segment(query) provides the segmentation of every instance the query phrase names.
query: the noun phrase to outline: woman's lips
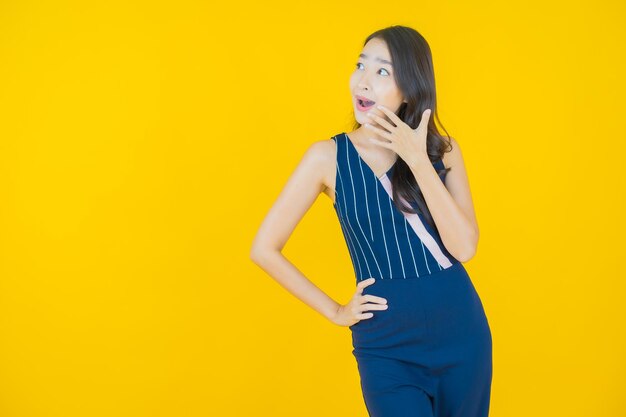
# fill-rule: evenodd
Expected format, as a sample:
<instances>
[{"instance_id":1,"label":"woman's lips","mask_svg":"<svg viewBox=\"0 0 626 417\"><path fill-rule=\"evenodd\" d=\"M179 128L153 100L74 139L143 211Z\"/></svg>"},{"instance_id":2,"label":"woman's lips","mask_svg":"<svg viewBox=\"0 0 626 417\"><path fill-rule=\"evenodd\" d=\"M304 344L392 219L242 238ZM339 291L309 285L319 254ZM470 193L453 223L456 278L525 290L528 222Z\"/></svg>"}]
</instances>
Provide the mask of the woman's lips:
<instances>
[{"instance_id":1,"label":"woman's lips","mask_svg":"<svg viewBox=\"0 0 626 417\"><path fill-rule=\"evenodd\" d=\"M375 103L373 102L369 102L372 104L365 106L364 107L361 103L361 100L357 98L356 101L356 105L358 110L362 112L366 112L367 111L373 107Z\"/></svg>"}]
</instances>

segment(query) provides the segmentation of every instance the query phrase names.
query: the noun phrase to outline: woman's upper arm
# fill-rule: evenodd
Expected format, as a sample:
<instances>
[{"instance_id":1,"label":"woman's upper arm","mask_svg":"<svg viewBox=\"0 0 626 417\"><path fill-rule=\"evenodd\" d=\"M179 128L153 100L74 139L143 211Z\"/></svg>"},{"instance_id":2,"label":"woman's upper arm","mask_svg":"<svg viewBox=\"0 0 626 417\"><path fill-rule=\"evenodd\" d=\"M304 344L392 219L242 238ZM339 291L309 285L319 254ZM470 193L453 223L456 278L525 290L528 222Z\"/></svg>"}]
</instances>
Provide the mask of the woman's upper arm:
<instances>
[{"instance_id":1,"label":"woman's upper arm","mask_svg":"<svg viewBox=\"0 0 626 417\"><path fill-rule=\"evenodd\" d=\"M456 202L465 214L469 220L473 222L476 231L478 234L478 226L468 178L461 150L459 144L451 137L452 150L444 155L444 165L452 169L446 174L445 181L446 187Z\"/></svg>"},{"instance_id":2,"label":"woman's upper arm","mask_svg":"<svg viewBox=\"0 0 626 417\"><path fill-rule=\"evenodd\" d=\"M326 188L325 179L331 160L331 149L334 149L334 145L330 140L313 142L308 148L292 173L260 226L252 246L252 257L255 252L272 248L276 250L281 251L295 228L322 191Z\"/></svg>"}]
</instances>

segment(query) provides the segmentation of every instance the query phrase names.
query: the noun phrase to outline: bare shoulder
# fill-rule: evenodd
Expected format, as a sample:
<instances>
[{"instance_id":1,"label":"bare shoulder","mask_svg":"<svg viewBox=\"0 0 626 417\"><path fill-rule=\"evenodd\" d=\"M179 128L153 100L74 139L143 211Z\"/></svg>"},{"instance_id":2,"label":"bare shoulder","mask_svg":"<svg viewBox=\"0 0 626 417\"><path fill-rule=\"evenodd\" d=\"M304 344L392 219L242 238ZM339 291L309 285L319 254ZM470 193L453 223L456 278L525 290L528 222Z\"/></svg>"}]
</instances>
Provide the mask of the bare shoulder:
<instances>
[{"instance_id":1,"label":"bare shoulder","mask_svg":"<svg viewBox=\"0 0 626 417\"><path fill-rule=\"evenodd\" d=\"M318 163L325 164L329 163L329 161L334 160L335 154L335 145L333 139L328 139L326 140L319 140L312 142L307 150L307 154L311 157L315 159Z\"/></svg>"},{"instance_id":2,"label":"bare shoulder","mask_svg":"<svg viewBox=\"0 0 626 417\"><path fill-rule=\"evenodd\" d=\"M335 142L331 139L324 140L318 140L311 143L307 151L311 158L315 159L316 165L320 168L323 183L321 191L327 194L332 200L334 197L335 178L336 154L337 151Z\"/></svg>"},{"instance_id":3,"label":"bare shoulder","mask_svg":"<svg viewBox=\"0 0 626 417\"><path fill-rule=\"evenodd\" d=\"M325 190L326 186L327 168L329 164L333 144L328 141L322 141L310 142L295 168L284 185L280 193L263 221L258 233L254 240L252 252L263 253L267 248L282 249L295 228L316 200L321 192ZM251 255L258 256L260 260L263 255Z\"/></svg>"}]
</instances>

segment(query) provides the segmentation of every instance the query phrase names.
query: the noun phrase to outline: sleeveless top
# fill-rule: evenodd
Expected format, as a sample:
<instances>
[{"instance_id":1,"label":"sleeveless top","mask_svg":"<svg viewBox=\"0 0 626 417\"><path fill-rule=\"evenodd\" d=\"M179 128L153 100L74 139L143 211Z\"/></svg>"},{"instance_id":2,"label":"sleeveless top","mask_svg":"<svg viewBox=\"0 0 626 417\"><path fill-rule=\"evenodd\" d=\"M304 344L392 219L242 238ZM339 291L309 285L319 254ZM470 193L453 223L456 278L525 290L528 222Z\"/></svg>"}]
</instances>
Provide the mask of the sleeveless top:
<instances>
[{"instance_id":1,"label":"sleeveless top","mask_svg":"<svg viewBox=\"0 0 626 417\"><path fill-rule=\"evenodd\" d=\"M397 208L391 199L391 184L390 179L394 166L379 178L363 160L345 132L332 137L337 147L335 198L334 206L352 262L357 282L370 277L381 279L394 279L415 278L433 274L459 263L446 249L437 230L432 228L421 213L415 214L404 213ZM444 168L443 160L439 159L432 165L438 170ZM411 207L417 208L416 204L412 202Z\"/></svg>"}]
</instances>

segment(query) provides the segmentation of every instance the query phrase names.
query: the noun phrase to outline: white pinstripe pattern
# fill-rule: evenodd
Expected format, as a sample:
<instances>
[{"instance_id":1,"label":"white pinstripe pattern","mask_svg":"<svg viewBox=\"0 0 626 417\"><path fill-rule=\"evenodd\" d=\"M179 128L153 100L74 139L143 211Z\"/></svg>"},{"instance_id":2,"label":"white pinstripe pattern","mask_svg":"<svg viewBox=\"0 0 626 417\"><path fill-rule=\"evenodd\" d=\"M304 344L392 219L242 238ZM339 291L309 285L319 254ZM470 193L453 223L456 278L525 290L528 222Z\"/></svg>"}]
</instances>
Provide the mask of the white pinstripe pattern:
<instances>
[{"instance_id":1,"label":"white pinstripe pattern","mask_svg":"<svg viewBox=\"0 0 626 417\"><path fill-rule=\"evenodd\" d=\"M339 214L339 222L343 233L346 238L346 242L348 246L348 250L353 266L354 272L357 276L361 274L360 267L357 261L353 255L353 253L356 253L353 245L350 238L349 233L341 217L343 216L340 211L339 205L337 205L337 209ZM358 272L356 271L358 267Z\"/></svg>"},{"instance_id":2,"label":"white pinstripe pattern","mask_svg":"<svg viewBox=\"0 0 626 417\"><path fill-rule=\"evenodd\" d=\"M359 158L359 164L365 192L365 202L369 225L371 237L372 242L374 240L372 224L371 223L369 209L368 199L367 192L367 188L365 180L365 177L363 173L363 169L362 162L361 158Z\"/></svg>"},{"instance_id":3,"label":"white pinstripe pattern","mask_svg":"<svg viewBox=\"0 0 626 417\"><path fill-rule=\"evenodd\" d=\"M404 267L403 261L402 259L402 255L399 244L396 230L395 226L395 222L392 204L392 200L388 198L390 212L392 217L392 223L394 231L394 234L398 251L398 256L400 260L401 264L403 277L406 277L406 273Z\"/></svg>"},{"instance_id":4,"label":"white pinstripe pattern","mask_svg":"<svg viewBox=\"0 0 626 417\"><path fill-rule=\"evenodd\" d=\"M371 222L367 192L367 186L363 170L363 165L365 165L367 171L371 173L373 177L377 177L369 167L362 159L360 155L353 145L348 136L343 134L347 148L351 147L354 151L356 158L359 162L360 169L365 191L366 203L366 207L371 235L371 240L374 241L373 230ZM393 278L392 268L389 255L389 251L386 243L386 239L384 229L384 223L382 220L379 197L378 185L379 183L378 179L374 178L375 182L375 192L377 199L377 203L382 232L383 230L383 240L389 268L389 278ZM385 279L384 278L381 273L381 279ZM347 156L345 160L349 160ZM348 148L346 153L349 153Z\"/></svg>"},{"instance_id":5,"label":"white pinstripe pattern","mask_svg":"<svg viewBox=\"0 0 626 417\"><path fill-rule=\"evenodd\" d=\"M355 274L362 278L373 276L372 271L375 264L381 279L393 278L394 271L400 273L389 258L394 257L395 266L397 261L386 241L385 224L382 214L379 185L387 192L391 221L403 278L409 278L406 268L410 269L410 262L405 266L398 235L399 230L396 226L399 214L403 214L402 218L405 230L405 234L416 276L420 277L421 266L418 267L412 241L416 236L419 240L425 265L429 275L435 270L430 266L429 258L433 258L440 270L447 264L452 265L441 249L439 244L425 227L421 219L417 214L398 211L394 204L390 180L388 175L393 167L380 177L376 176L360 157L356 149L350 150L351 145L349 137L345 135L333 137L337 149L336 174L339 183L335 185L335 204L342 231L346 239ZM380 236L374 236L375 215L370 214L369 197L372 193L376 194L376 205L378 209L380 225L383 237L383 245L376 243ZM360 221L364 215L362 206L363 200L357 203L357 198L364 198L370 233L370 239L368 239ZM383 246L388 265L389 275L383 276L378 258L383 256L382 252ZM353 213L349 213L346 194L351 191L345 185L351 186L354 206ZM365 169L372 174L373 190L367 190L370 180L366 178ZM357 195L355 183L363 183L364 194ZM353 172L351 165L358 160L359 168ZM409 224L416 234L412 236L408 229ZM340 166L344 160L348 167L343 166L343 174ZM370 264L371 260L366 259L371 254L374 264ZM361 175L361 182L357 179L358 171ZM350 180L349 185L347 181L348 176ZM338 139L342 141L341 147ZM406 200L400 198L407 204Z\"/></svg>"},{"instance_id":6,"label":"white pinstripe pattern","mask_svg":"<svg viewBox=\"0 0 626 417\"><path fill-rule=\"evenodd\" d=\"M425 261L426 266L429 274L431 273L430 268L428 264L428 261L426 253L425 248L424 242L420 240L423 252L423 254Z\"/></svg>"},{"instance_id":7,"label":"white pinstripe pattern","mask_svg":"<svg viewBox=\"0 0 626 417\"><path fill-rule=\"evenodd\" d=\"M446 268L451 267L452 263L442 251L438 244L426 229L417 214L413 213L406 213L402 213L422 242L426 246L433 257L437 262ZM390 180L385 173L380 179L383 186L387 192L390 198L390 200L393 199L392 186ZM408 206L410 206L406 200L400 196L401 201Z\"/></svg>"},{"instance_id":8,"label":"white pinstripe pattern","mask_svg":"<svg viewBox=\"0 0 626 417\"><path fill-rule=\"evenodd\" d=\"M356 263L359 273L361 277L363 273L362 267L362 263L359 259L358 256L358 252L356 252L356 247L351 236L349 231L345 224L344 223L344 227L346 231L346 236L348 240L349 244L353 249L355 256ZM349 221L347 217L347 209L344 202L343 218L344 217L345 218L348 223ZM362 248L361 251L363 253Z\"/></svg>"},{"instance_id":9,"label":"white pinstripe pattern","mask_svg":"<svg viewBox=\"0 0 626 417\"><path fill-rule=\"evenodd\" d=\"M346 158L348 165L349 172L352 188L354 204L355 216L358 225L360 230L363 235L365 243L367 244L378 269L379 277L383 276L381 271L377 261L376 256L370 245L360 224L357 211L356 201L356 197L353 178L351 168L350 160L348 152L346 152ZM372 276L371 271L370 272L370 276ZM368 268L369 271L369 265ZM357 241L358 243L358 238Z\"/></svg>"},{"instance_id":10,"label":"white pinstripe pattern","mask_svg":"<svg viewBox=\"0 0 626 417\"><path fill-rule=\"evenodd\" d=\"M414 254L412 248L411 242L410 241L409 234L407 226L407 222L405 218L403 222L404 223L406 235L408 243L408 246L410 250L412 257L414 266L415 268L417 278L418 277L420 276L418 270L415 260Z\"/></svg>"},{"instance_id":11,"label":"white pinstripe pattern","mask_svg":"<svg viewBox=\"0 0 626 417\"><path fill-rule=\"evenodd\" d=\"M377 179L376 178L376 183L375 185L377 201L382 232L384 245L385 247L385 252L386 254L389 267L389 278L393 278L390 258L389 256L389 252L387 247L384 227L384 223L382 219L382 214L380 206L379 195L378 189L379 183Z\"/></svg>"},{"instance_id":12,"label":"white pinstripe pattern","mask_svg":"<svg viewBox=\"0 0 626 417\"><path fill-rule=\"evenodd\" d=\"M346 205L345 209L346 217L346 222L352 233L353 238L359 246L363 260L367 269L368 275L373 277L369 262L367 260L367 256L361 244L362 240L368 245L375 262L377 257L374 254L374 252L369 244L361 226L355 209L354 217L360 229L364 239L359 239L350 220L348 213L348 206ZM342 187L344 190L343 180L341 176L340 177ZM352 189L354 194L354 184ZM362 263L359 263L361 266L362 268ZM345 194L344 196L344 202L345 200ZM378 266L378 263L375 265ZM380 268L377 269L380 271Z\"/></svg>"},{"instance_id":13,"label":"white pinstripe pattern","mask_svg":"<svg viewBox=\"0 0 626 417\"><path fill-rule=\"evenodd\" d=\"M348 250L353 266L354 271L356 276L361 276L362 272L361 268L360 263L356 257L357 255L356 249L345 224L342 218L346 218L342 211L340 202L338 199L338 185L336 182L335 187L335 206L339 215L338 215L340 226L345 237L348 248ZM336 138L332 138L335 143L337 155L339 155L339 145ZM339 165L336 160L336 177L340 176L339 175ZM342 188L342 195L344 202L344 207L348 206L347 205L345 199L345 194L343 191L343 185Z\"/></svg>"},{"instance_id":14,"label":"white pinstripe pattern","mask_svg":"<svg viewBox=\"0 0 626 417\"><path fill-rule=\"evenodd\" d=\"M347 203L345 208L346 210L345 218L348 225L353 234L356 241L363 256L364 261L368 271L368 275L372 277L370 267L365 254L358 238L349 220L349 217L347 213ZM345 189L345 187L343 183L343 180L340 174L340 170L338 173L342 185L342 189L346 190ZM345 193L344 195L344 204L345 202ZM365 240L367 244L367 239L365 239ZM353 188L353 192L354 194L354 190ZM356 214L355 212L355 216L356 218ZM357 221L358 223L358 219L357 217Z\"/></svg>"}]
</instances>

